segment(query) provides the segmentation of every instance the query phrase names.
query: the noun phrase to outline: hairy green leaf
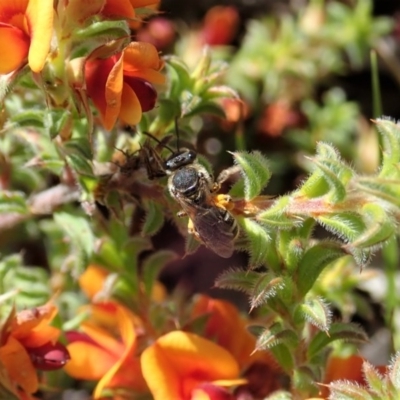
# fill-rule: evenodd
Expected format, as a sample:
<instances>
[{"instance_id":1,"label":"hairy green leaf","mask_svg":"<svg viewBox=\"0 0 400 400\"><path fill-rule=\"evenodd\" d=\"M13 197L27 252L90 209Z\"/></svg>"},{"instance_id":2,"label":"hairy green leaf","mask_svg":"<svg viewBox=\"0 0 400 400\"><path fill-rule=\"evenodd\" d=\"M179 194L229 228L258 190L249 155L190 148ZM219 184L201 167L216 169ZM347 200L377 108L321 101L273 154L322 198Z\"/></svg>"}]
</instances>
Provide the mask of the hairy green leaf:
<instances>
[{"instance_id":1,"label":"hairy green leaf","mask_svg":"<svg viewBox=\"0 0 400 400\"><path fill-rule=\"evenodd\" d=\"M367 341L367 336L363 330L358 326L354 324L346 323L333 323L330 327L328 332L321 331L316 334L310 342L308 349L308 357L311 361L315 357L328 345L334 341L339 340L343 340L348 342L357 343L363 343Z\"/></svg>"},{"instance_id":2,"label":"hairy green leaf","mask_svg":"<svg viewBox=\"0 0 400 400\"><path fill-rule=\"evenodd\" d=\"M330 242L320 242L320 243L312 247L305 252L303 257L299 264L298 271L298 291L301 296L303 296L310 290L324 268L333 261L345 255L344 251L336 243Z\"/></svg>"},{"instance_id":3,"label":"hairy green leaf","mask_svg":"<svg viewBox=\"0 0 400 400\"><path fill-rule=\"evenodd\" d=\"M161 270L168 264L172 261L177 260L178 256L175 252L168 250L162 250L152 254L143 261L142 270L142 279L147 296L151 297L152 290L157 280Z\"/></svg>"},{"instance_id":4,"label":"hairy green leaf","mask_svg":"<svg viewBox=\"0 0 400 400\"><path fill-rule=\"evenodd\" d=\"M0 213L10 213L29 214L29 209L27 203L26 195L22 192L12 191L8 191L4 190L0 192Z\"/></svg>"},{"instance_id":5,"label":"hairy green leaf","mask_svg":"<svg viewBox=\"0 0 400 400\"><path fill-rule=\"evenodd\" d=\"M237 152L232 153L235 163L241 167L245 185L245 199L249 201L258 196L267 184L271 176L268 165L267 159L258 151L251 152L253 153Z\"/></svg>"},{"instance_id":6,"label":"hairy green leaf","mask_svg":"<svg viewBox=\"0 0 400 400\"><path fill-rule=\"evenodd\" d=\"M267 248L270 241L270 237L266 231L261 225L254 221L250 219L244 218L238 218L237 220L242 230L246 235L248 239L248 243L246 247L250 254L250 261L249 263L253 268L261 265L265 264L268 249Z\"/></svg>"},{"instance_id":7,"label":"hairy green leaf","mask_svg":"<svg viewBox=\"0 0 400 400\"><path fill-rule=\"evenodd\" d=\"M299 305L296 311L303 315L303 318L321 330L327 332L331 323L332 313L325 301L321 298L310 298L306 299L304 303Z\"/></svg>"},{"instance_id":8,"label":"hairy green leaf","mask_svg":"<svg viewBox=\"0 0 400 400\"><path fill-rule=\"evenodd\" d=\"M164 223L164 213L161 204L151 200L147 200L144 204L146 211L146 215L144 223L141 232L142 236L152 236L156 234L162 227Z\"/></svg>"},{"instance_id":9,"label":"hairy green leaf","mask_svg":"<svg viewBox=\"0 0 400 400\"><path fill-rule=\"evenodd\" d=\"M253 290L255 285L259 278L259 273L252 271L247 271L240 269L230 269L225 271L220 275L216 278L215 286L220 288L238 290L246 293L251 294Z\"/></svg>"}]
</instances>

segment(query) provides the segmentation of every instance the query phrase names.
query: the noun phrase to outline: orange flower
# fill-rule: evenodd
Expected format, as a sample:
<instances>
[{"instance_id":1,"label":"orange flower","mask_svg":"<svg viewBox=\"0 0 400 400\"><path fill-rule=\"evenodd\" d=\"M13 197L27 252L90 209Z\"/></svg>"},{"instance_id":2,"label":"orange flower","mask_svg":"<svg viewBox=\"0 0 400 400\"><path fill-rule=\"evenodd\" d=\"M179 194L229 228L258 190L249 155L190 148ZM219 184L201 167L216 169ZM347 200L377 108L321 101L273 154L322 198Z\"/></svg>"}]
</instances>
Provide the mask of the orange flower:
<instances>
[{"instance_id":1,"label":"orange flower","mask_svg":"<svg viewBox=\"0 0 400 400\"><path fill-rule=\"evenodd\" d=\"M49 370L58 369L65 365L69 358L68 352L57 340L60 333L59 329L48 325L52 320L57 312L56 308L51 302L41 307L16 313L13 310L2 328L0 334L0 361L6 370L13 385L22 389L27 395L36 392L38 388L38 378L35 369Z\"/></svg>"},{"instance_id":2,"label":"orange flower","mask_svg":"<svg viewBox=\"0 0 400 400\"><path fill-rule=\"evenodd\" d=\"M150 389L154 400L203 400L231 399L230 394L223 388L244 383L244 379L238 379L239 373L239 367L236 361L229 352L212 342L197 335L181 331L173 331L161 337L154 343L143 351L141 358L141 363L143 375Z\"/></svg>"},{"instance_id":3,"label":"orange flower","mask_svg":"<svg viewBox=\"0 0 400 400\"><path fill-rule=\"evenodd\" d=\"M140 20L140 16L136 15L135 8L140 8L145 7L150 8L154 8L158 5L159 1L157 0L106 0L103 8L101 12L104 16L121 19L122 18L130 20L130 24L131 28L136 28Z\"/></svg>"},{"instance_id":4,"label":"orange flower","mask_svg":"<svg viewBox=\"0 0 400 400\"><path fill-rule=\"evenodd\" d=\"M135 325L138 319L121 306L111 303L90 306L91 320L81 324L81 332L68 332L67 337L70 343L67 347L72 359L66 366L65 371L70 375L78 379L99 381L94 392L94 398L100 398L104 389L124 388L136 391L146 391L146 384L143 379L140 368L140 360L135 356L136 348L136 340Z\"/></svg>"},{"instance_id":5,"label":"orange flower","mask_svg":"<svg viewBox=\"0 0 400 400\"><path fill-rule=\"evenodd\" d=\"M142 112L148 111L154 108L157 95L152 84L163 84L165 80L164 76L159 72L163 66L155 47L149 43L137 42L131 42L123 51L108 58L101 57L106 49L103 45L94 51L88 58L85 65L85 77L88 96L92 99L100 114L104 128L111 130L119 117L126 124L135 125L140 121Z\"/></svg>"},{"instance_id":6,"label":"orange flower","mask_svg":"<svg viewBox=\"0 0 400 400\"><path fill-rule=\"evenodd\" d=\"M27 58L31 70L35 72L40 72L43 68L47 55L49 52L52 34L54 9L53 8L53 0L22 0L16 1L4 0L0 0L0 74L5 74L11 72L25 64Z\"/></svg>"},{"instance_id":7,"label":"orange flower","mask_svg":"<svg viewBox=\"0 0 400 400\"><path fill-rule=\"evenodd\" d=\"M245 327L249 324L241 316L237 308L229 302L211 298L204 295L200 295L195 303L192 314L195 318L207 314L209 315L205 328L204 333L206 337L214 340L233 355L242 369L245 370L244 374L248 381L248 386L238 389L242 392L250 392L259 397L263 397L280 387L280 378L281 372L271 354L266 351L260 351L254 352L256 345L256 339Z\"/></svg>"},{"instance_id":8,"label":"orange flower","mask_svg":"<svg viewBox=\"0 0 400 400\"><path fill-rule=\"evenodd\" d=\"M238 30L240 19L239 11L234 6L213 6L207 13L204 19L204 26L202 32L204 42L209 45L226 45L231 43L235 36Z\"/></svg>"}]
</instances>

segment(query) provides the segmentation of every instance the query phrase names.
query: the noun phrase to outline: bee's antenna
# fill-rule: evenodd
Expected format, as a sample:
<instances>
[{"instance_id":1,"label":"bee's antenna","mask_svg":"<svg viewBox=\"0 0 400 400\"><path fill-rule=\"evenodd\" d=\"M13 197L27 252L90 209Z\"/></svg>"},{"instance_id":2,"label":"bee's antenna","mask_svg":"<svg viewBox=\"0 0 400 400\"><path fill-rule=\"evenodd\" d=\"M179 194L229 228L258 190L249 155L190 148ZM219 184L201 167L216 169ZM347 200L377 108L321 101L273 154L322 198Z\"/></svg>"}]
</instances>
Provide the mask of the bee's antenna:
<instances>
[{"instance_id":1,"label":"bee's antenna","mask_svg":"<svg viewBox=\"0 0 400 400\"><path fill-rule=\"evenodd\" d=\"M180 140L179 131L178 122L178 118L177 115L174 119L175 123L175 129L177 144L177 149L179 153L180 147Z\"/></svg>"},{"instance_id":2,"label":"bee's antenna","mask_svg":"<svg viewBox=\"0 0 400 400\"><path fill-rule=\"evenodd\" d=\"M145 135L149 137L155 141L160 145L168 150L173 154L175 153L175 151L162 141L157 138L150 133L148 132L141 132Z\"/></svg>"}]
</instances>

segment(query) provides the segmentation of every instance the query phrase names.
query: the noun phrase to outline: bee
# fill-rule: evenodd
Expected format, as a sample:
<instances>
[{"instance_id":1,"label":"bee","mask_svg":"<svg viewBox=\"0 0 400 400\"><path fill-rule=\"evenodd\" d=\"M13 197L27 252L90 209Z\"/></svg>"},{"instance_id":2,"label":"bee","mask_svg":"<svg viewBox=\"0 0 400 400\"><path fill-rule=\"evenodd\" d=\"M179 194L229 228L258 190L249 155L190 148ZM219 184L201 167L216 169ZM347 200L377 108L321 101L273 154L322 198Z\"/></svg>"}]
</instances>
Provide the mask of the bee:
<instances>
[{"instance_id":1,"label":"bee","mask_svg":"<svg viewBox=\"0 0 400 400\"><path fill-rule=\"evenodd\" d=\"M163 175L168 175L168 189L171 196L183 209L177 215L181 217L185 216L189 217L188 231L207 247L223 258L229 258L234 252L234 242L239 232L235 219L228 210L231 197L227 195L217 195L216 193L219 189L221 184L226 178L226 174L222 173L216 182L204 167L197 160L197 155L195 151L187 149L173 151L165 145L172 153L166 160L162 161L158 152L146 141L142 148L141 159L146 168L149 179Z\"/></svg>"},{"instance_id":2,"label":"bee","mask_svg":"<svg viewBox=\"0 0 400 400\"><path fill-rule=\"evenodd\" d=\"M215 195L220 186L220 182L214 182L211 176L205 168L196 161L196 153L191 150L184 150L173 154L165 162L165 166L166 172L169 176L168 183L168 188L171 195L178 203L182 207L182 211L178 213L178 217L187 215L189 218L188 232L193 235L207 247L223 258L228 258L233 254L234 248L234 241L238 235L238 227L235 219L226 208L230 201L230 197L226 195Z\"/></svg>"}]
</instances>

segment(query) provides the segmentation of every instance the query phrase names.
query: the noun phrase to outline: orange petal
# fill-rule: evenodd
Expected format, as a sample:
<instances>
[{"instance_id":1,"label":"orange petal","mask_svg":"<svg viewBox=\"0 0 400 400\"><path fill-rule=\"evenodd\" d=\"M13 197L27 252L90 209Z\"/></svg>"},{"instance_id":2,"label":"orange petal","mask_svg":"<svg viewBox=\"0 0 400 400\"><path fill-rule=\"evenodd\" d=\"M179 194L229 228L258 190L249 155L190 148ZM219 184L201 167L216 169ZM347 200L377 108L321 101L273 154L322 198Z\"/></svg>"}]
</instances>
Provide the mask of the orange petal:
<instances>
[{"instance_id":1,"label":"orange petal","mask_svg":"<svg viewBox=\"0 0 400 400\"><path fill-rule=\"evenodd\" d=\"M15 382L28 393L34 393L38 388L38 380L36 372L28 354L22 345L12 337L9 338L5 345L0 348L0 360L7 370L11 380Z\"/></svg>"},{"instance_id":2,"label":"orange petal","mask_svg":"<svg viewBox=\"0 0 400 400\"><path fill-rule=\"evenodd\" d=\"M103 120L104 127L108 130L111 130L115 124L120 112L121 105L121 101L123 85L123 66L122 57L120 57L113 67L109 74L106 82L105 91L106 108Z\"/></svg>"},{"instance_id":3,"label":"orange petal","mask_svg":"<svg viewBox=\"0 0 400 400\"><path fill-rule=\"evenodd\" d=\"M110 274L108 271L96 265L93 264L88 266L84 273L79 277L79 284L81 288L88 298L92 299L96 293L100 292L103 287L104 282L106 277Z\"/></svg>"},{"instance_id":4,"label":"orange petal","mask_svg":"<svg viewBox=\"0 0 400 400\"><path fill-rule=\"evenodd\" d=\"M12 336L18 339L22 339L27 337L31 332L35 328L40 329L40 327L48 325L57 313L57 307L53 303L49 302L46 305L22 311L17 313L16 318L12 321L11 332Z\"/></svg>"},{"instance_id":5,"label":"orange petal","mask_svg":"<svg viewBox=\"0 0 400 400\"><path fill-rule=\"evenodd\" d=\"M126 369L121 368L125 363L130 364L135 352L136 338L132 321L128 312L121 307L117 311L117 315L118 325L121 337L124 344L125 348L123 352L118 360L101 379L96 387L94 394L94 398L100 398L104 388L108 386L111 381L115 376L118 372L122 370L122 375L126 375Z\"/></svg>"},{"instance_id":6,"label":"orange petal","mask_svg":"<svg viewBox=\"0 0 400 400\"><path fill-rule=\"evenodd\" d=\"M111 333L89 323L83 323L81 326L82 331L88 335L93 341L97 343L99 347L101 347L109 353L113 355L115 359L118 359L122 354L124 350L124 345L110 334Z\"/></svg>"},{"instance_id":7,"label":"orange petal","mask_svg":"<svg viewBox=\"0 0 400 400\"><path fill-rule=\"evenodd\" d=\"M133 76L141 78L157 84L163 84L165 81L165 77L158 71L162 69L163 65L163 62L160 58L156 48L152 44L143 42L131 42L124 50L124 74L128 76Z\"/></svg>"},{"instance_id":8,"label":"orange petal","mask_svg":"<svg viewBox=\"0 0 400 400\"><path fill-rule=\"evenodd\" d=\"M0 25L0 52L1 56L0 61L0 74L5 74L11 72L21 66L28 54L29 44L29 39L23 31L14 27L6 25Z\"/></svg>"},{"instance_id":9,"label":"orange petal","mask_svg":"<svg viewBox=\"0 0 400 400\"><path fill-rule=\"evenodd\" d=\"M20 339L23 346L32 348L39 347L43 345L48 342L53 342L53 343L57 341L60 335L60 330L52 326L41 326L40 328L36 328L31 331L28 336Z\"/></svg>"},{"instance_id":10,"label":"orange petal","mask_svg":"<svg viewBox=\"0 0 400 400\"><path fill-rule=\"evenodd\" d=\"M143 374L155 400L174 400L188 397L192 390L201 382L210 382L219 379L235 379L239 374L239 368L234 358L224 349L214 343L194 334L178 331L173 331L161 337L151 346L144 351L141 358L141 362Z\"/></svg>"},{"instance_id":11,"label":"orange petal","mask_svg":"<svg viewBox=\"0 0 400 400\"><path fill-rule=\"evenodd\" d=\"M140 102L136 94L128 84L124 83L121 101L120 116L121 120L130 125L134 125L140 122L142 114L142 110Z\"/></svg>"},{"instance_id":12,"label":"orange petal","mask_svg":"<svg viewBox=\"0 0 400 400\"><path fill-rule=\"evenodd\" d=\"M93 344L82 342L75 342L68 345L67 348L71 358L64 368L65 371L71 376L78 379L87 380L97 380L102 378L110 369L115 364L116 360L115 356L104 349Z\"/></svg>"},{"instance_id":13,"label":"orange petal","mask_svg":"<svg viewBox=\"0 0 400 400\"><path fill-rule=\"evenodd\" d=\"M107 0L105 5L101 13L106 16L115 17L119 17L131 19L135 17L135 12L130 1L128 0Z\"/></svg>"},{"instance_id":14,"label":"orange petal","mask_svg":"<svg viewBox=\"0 0 400 400\"><path fill-rule=\"evenodd\" d=\"M28 20L31 42L28 58L29 65L33 72L40 72L43 68L45 61L50 49L50 44L53 32L53 19L54 13L53 4L53 0L30 0L27 9L26 13Z\"/></svg>"}]
</instances>

